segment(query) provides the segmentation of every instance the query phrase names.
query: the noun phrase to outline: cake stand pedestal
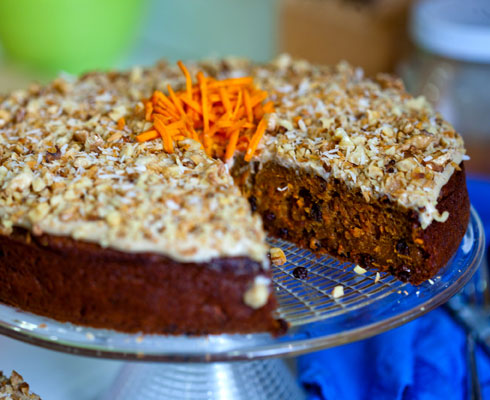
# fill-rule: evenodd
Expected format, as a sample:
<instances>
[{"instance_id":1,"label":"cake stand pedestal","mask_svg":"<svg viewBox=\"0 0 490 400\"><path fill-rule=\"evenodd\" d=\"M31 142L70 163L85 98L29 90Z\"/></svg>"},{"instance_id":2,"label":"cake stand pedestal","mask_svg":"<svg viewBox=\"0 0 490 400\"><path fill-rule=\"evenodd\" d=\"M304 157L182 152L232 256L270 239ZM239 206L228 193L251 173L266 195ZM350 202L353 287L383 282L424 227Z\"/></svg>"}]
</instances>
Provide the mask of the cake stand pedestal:
<instances>
[{"instance_id":1,"label":"cake stand pedestal","mask_svg":"<svg viewBox=\"0 0 490 400\"><path fill-rule=\"evenodd\" d=\"M219 362L207 364L181 363L172 363L160 364L150 363L140 364L128 363L122 369L118 377L109 391L102 399L107 400L149 400L164 399L168 400L187 399L210 399L228 400L232 399L245 400L303 400L305 396L285 363L279 359L266 359L268 360L224 363Z\"/></svg>"},{"instance_id":2,"label":"cake stand pedestal","mask_svg":"<svg viewBox=\"0 0 490 400\"><path fill-rule=\"evenodd\" d=\"M328 256L317 257L306 249L300 249L292 244L278 239L270 239L271 245L282 248L289 262L272 270L278 304L277 316L289 322L291 328L285 335L275 338L267 334L233 335L213 335L197 337L129 334L62 323L18 310L0 304L0 333L22 341L59 351L88 356L134 361L126 364L104 399L116 400L191 399L298 399L305 398L281 357L294 356L363 339L404 324L444 303L461 289L469 280L480 264L484 249L484 236L482 224L473 208L467 231L457 252L436 277L416 287L398 280L386 274L369 271L361 275L355 273L351 264L340 262ZM293 270L300 265L309 272L306 280L294 279ZM344 295L339 298L332 297L332 289L339 285L343 286Z\"/></svg>"}]
</instances>

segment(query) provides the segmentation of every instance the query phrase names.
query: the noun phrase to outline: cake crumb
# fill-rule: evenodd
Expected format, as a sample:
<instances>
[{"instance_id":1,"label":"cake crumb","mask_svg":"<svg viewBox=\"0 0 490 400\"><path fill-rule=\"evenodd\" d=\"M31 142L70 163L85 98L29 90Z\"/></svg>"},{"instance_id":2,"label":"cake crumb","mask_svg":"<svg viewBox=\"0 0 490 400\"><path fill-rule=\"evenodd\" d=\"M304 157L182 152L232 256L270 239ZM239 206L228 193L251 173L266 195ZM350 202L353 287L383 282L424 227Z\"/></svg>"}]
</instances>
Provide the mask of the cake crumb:
<instances>
[{"instance_id":1,"label":"cake crumb","mask_svg":"<svg viewBox=\"0 0 490 400\"><path fill-rule=\"evenodd\" d=\"M93 333L89 332L88 331L85 335L87 339L91 341L95 340L95 337Z\"/></svg>"},{"instance_id":2,"label":"cake crumb","mask_svg":"<svg viewBox=\"0 0 490 400\"><path fill-rule=\"evenodd\" d=\"M38 325L38 328L43 329L47 327L48 326L44 323L42 323Z\"/></svg>"},{"instance_id":3,"label":"cake crumb","mask_svg":"<svg viewBox=\"0 0 490 400\"><path fill-rule=\"evenodd\" d=\"M367 270L363 268L358 265L356 265L354 269L354 272L359 275L362 275L366 273L367 271Z\"/></svg>"},{"instance_id":4,"label":"cake crumb","mask_svg":"<svg viewBox=\"0 0 490 400\"><path fill-rule=\"evenodd\" d=\"M375 281L373 282L377 283L380 279L380 274L381 273L377 272L376 273Z\"/></svg>"},{"instance_id":5,"label":"cake crumb","mask_svg":"<svg viewBox=\"0 0 490 400\"><path fill-rule=\"evenodd\" d=\"M336 285L332 291L332 295L334 299L336 299L342 297L344 294L344 289L342 285L338 285L337 287Z\"/></svg>"},{"instance_id":6,"label":"cake crumb","mask_svg":"<svg viewBox=\"0 0 490 400\"><path fill-rule=\"evenodd\" d=\"M279 266L285 264L287 260L285 255L282 249L277 247L274 247L270 249L271 260L273 264Z\"/></svg>"},{"instance_id":7,"label":"cake crumb","mask_svg":"<svg viewBox=\"0 0 490 400\"><path fill-rule=\"evenodd\" d=\"M136 339L137 344L138 343L142 343L144 339L144 336L142 335L138 335Z\"/></svg>"},{"instance_id":8,"label":"cake crumb","mask_svg":"<svg viewBox=\"0 0 490 400\"><path fill-rule=\"evenodd\" d=\"M428 279L428 281L432 286L434 283L434 281L432 279Z\"/></svg>"}]
</instances>

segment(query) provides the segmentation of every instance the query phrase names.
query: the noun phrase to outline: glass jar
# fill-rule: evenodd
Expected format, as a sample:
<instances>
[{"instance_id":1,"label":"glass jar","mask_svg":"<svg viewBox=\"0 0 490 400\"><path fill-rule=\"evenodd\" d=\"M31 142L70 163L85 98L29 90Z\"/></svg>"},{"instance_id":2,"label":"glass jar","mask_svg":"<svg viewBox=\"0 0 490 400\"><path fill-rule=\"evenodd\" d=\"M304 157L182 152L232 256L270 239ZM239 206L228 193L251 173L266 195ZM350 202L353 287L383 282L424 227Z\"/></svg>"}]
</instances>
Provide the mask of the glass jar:
<instances>
[{"instance_id":1,"label":"glass jar","mask_svg":"<svg viewBox=\"0 0 490 400\"><path fill-rule=\"evenodd\" d=\"M410 34L416 48L409 60L401 65L400 72L409 92L415 95L423 94L447 120L451 122L463 136L470 160L464 164L469 172L490 175L490 0L424 0L417 3L413 8L410 25Z\"/></svg>"}]
</instances>

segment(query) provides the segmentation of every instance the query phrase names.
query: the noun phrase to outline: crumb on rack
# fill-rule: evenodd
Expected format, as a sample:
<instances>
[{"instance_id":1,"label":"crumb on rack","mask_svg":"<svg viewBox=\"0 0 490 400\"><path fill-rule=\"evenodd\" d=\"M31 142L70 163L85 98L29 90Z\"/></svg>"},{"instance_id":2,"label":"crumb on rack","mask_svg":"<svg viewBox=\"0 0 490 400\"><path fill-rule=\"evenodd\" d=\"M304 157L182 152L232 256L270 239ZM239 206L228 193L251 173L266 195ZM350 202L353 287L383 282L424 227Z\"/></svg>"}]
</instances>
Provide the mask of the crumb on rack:
<instances>
[{"instance_id":1,"label":"crumb on rack","mask_svg":"<svg viewBox=\"0 0 490 400\"><path fill-rule=\"evenodd\" d=\"M359 275L362 275L366 273L367 271L367 270L363 268L358 265L356 265L354 269L354 272Z\"/></svg>"},{"instance_id":2,"label":"crumb on rack","mask_svg":"<svg viewBox=\"0 0 490 400\"><path fill-rule=\"evenodd\" d=\"M274 247L270 249L270 254L272 263L275 265L279 266L284 264L288 261L282 249L277 247Z\"/></svg>"},{"instance_id":3,"label":"crumb on rack","mask_svg":"<svg viewBox=\"0 0 490 400\"><path fill-rule=\"evenodd\" d=\"M344 294L344 289L342 285L338 285L337 287L336 285L332 291L332 297L335 299L342 297Z\"/></svg>"}]
</instances>

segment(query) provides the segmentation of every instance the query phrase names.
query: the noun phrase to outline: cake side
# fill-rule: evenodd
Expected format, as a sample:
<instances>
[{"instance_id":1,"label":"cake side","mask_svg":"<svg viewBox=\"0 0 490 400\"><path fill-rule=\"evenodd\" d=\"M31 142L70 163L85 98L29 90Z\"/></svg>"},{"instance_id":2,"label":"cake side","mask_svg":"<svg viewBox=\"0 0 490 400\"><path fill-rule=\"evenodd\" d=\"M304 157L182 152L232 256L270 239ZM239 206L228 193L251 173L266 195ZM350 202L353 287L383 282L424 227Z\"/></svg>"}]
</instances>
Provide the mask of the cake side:
<instances>
[{"instance_id":1,"label":"cake side","mask_svg":"<svg viewBox=\"0 0 490 400\"><path fill-rule=\"evenodd\" d=\"M235 180L249 200L253 209L262 216L266 230L272 234L317 252L326 252L340 259L357 263L363 267L387 271L402 280L418 284L434 276L455 252L466 230L469 218L469 201L465 181L464 169L455 172L442 190L438 200L438 211L450 213L445 223L434 221L424 230L415 212L391 201L387 198L366 200L360 191L353 191L337 179L327 180L306 170L287 168L277 163L270 162L259 165L243 165L232 170Z\"/></svg>"},{"instance_id":2,"label":"cake side","mask_svg":"<svg viewBox=\"0 0 490 400\"><path fill-rule=\"evenodd\" d=\"M122 252L114 249L102 248L97 244L44 234L39 236L34 236L24 229L17 228L8 236L0 235L0 302L61 321L128 332L175 334L247 333L264 331L275 333L284 327L271 316L277 304L271 294L271 284L269 273L264 271L261 263L246 257L225 257L199 263L183 263L159 254Z\"/></svg>"}]
</instances>

